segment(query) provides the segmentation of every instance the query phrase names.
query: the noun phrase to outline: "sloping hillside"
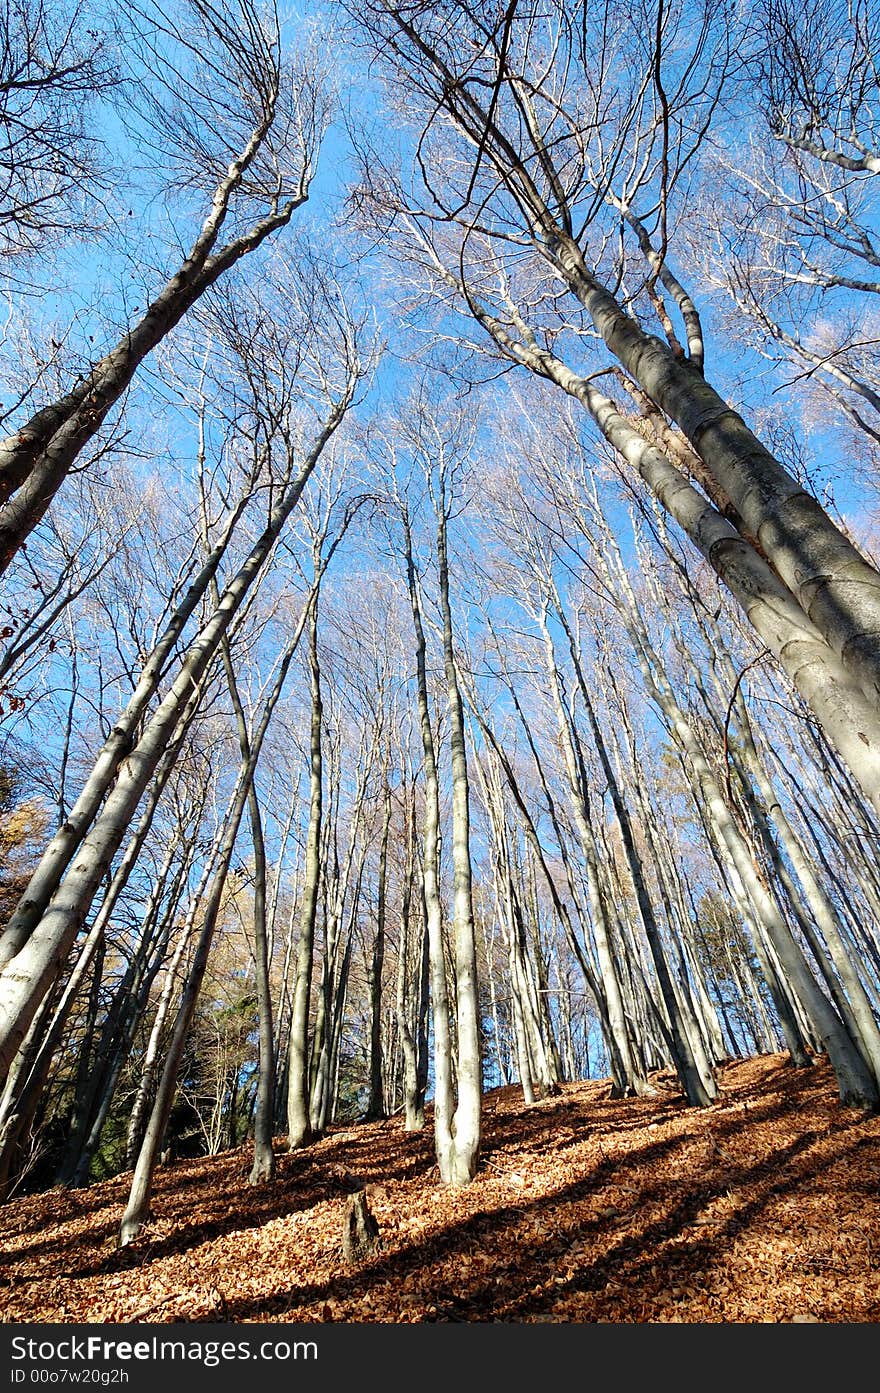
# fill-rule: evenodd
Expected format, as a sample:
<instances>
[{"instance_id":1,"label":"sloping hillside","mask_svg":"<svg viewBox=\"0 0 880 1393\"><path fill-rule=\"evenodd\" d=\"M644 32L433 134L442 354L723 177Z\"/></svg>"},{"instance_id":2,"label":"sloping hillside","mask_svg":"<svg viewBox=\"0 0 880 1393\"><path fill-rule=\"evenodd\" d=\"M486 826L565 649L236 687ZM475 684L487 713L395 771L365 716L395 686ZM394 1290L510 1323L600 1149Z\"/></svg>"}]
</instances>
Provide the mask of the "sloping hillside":
<instances>
[{"instance_id":1,"label":"sloping hillside","mask_svg":"<svg viewBox=\"0 0 880 1393\"><path fill-rule=\"evenodd\" d=\"M611 1101L602 1082L567 1085L562 1095L524 1110L518 1088L497 1090L486 1097L484 1151L478 1179L464 1192L439 1187L430 1132L406 1136L399 1120L337 1129L305 1153L280 1156L278 1183L254 1191L245 1184L250 1159L246 1149L165 1168L157 1179L153 1221L134 1247L116 1252L115 1235L127 1178L77 1192L56 1191L12 1202L3 1210L0 1307L7 1321L681 1321L874 1321L880 1318L880 1121L840 1108L827 1066L795 1073L779 1055L724 1066L720 1102L705 1113L685 1108L662 1080L655 1099ZM344 1263L339 1246L347 1194L365 1185L383 1239L380 1253L357 1267Z\"/></svg>"}]
</instances>

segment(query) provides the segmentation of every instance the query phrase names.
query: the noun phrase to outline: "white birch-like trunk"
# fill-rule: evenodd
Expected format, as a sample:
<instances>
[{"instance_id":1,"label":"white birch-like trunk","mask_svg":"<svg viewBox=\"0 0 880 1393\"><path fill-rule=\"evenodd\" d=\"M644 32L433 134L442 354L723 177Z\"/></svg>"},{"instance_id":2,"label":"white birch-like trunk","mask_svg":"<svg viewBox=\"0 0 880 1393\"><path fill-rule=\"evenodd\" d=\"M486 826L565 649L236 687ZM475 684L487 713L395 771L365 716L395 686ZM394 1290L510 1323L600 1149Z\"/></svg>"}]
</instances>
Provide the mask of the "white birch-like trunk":
<instances>
[{"instance_id":1,"label":"white birch-like trunk","mask_svg":"<svg viewBox=\"0 0 880 1393\"><path fill-rule=\"evenodd\" d=\"M457 1040L457 1104L452 1124L453 1141L449 1179L455 1185L468 1185L475 1177L480 1146L482 1075L476 943L472 896L469 793L464 717L454 653L448 567L445 494L441 477L440 497L437 501L437 546L444 667L448 696L452 785L453 938L454 942Z\"/></svg>"},{"instance_id":2,"label":"white birch-like trunk","mask_svg":"<svg viewBox=\"0 0 880 1393\"><path fill-rule=\"evenodd\" d=\"M183 1050L193 1017L207 964L240 824L265 737L292 661L301 633L299 628L282 655L272 687L265 701L247 758L242 762L220 843L211 886L203 911L202 924L167 1048L165 1062L136 1162L128 1202L120 1224L119 1246L125 1246L136 1238L148 1216L153 1175L171 1111Z\"/></svg>"},{"instance_id":3,"label":"white birch-like trunk","mask_svg":"<svg viewBox=\"0 0 880 1393\"><path fill-rule=\"evenodd\" d=\"M76 858L29 938L0 974L0 1075L5 1076L43 995L61 969L102 878L111 863L140 800L185 710L205 677L229 624L257 579L324 448L344 416L356 383L353 376L341 401L335 404L296 477L273 509L266 526L241 567L225 587L219 604L190 645L181 668L164 699L146 722L138 742L121 765L114 786L90 832L81 840Z\"/></svg>"},{"instance_id":4,"label":"white birch-like trunk","mask_svg":"<svg viewBox=\"0 0 880 1393\"><path fill-rule=\"evenodd\" d=\"M842 1101L861 1106L874 1106L880 1096L870 1070L854 1046L836 1012L818 986L799 947L778 908L762 882L749 851L725 801L710 766L686 716L677 703L638 617L630 594L628 625L647 690L667 719L671 733L685 753L710 820L721 839L772 948L801 1005L827 1051L836 1075Z\"/></svg>"},{"instance_id":5,"label":"white birch-like trunk","mask_svg":"<svg viewBox=\"0 0 880 1393\"><path fill-rule=\"evenodd\" d=\"M416 669L416 692L424 768L424 816L422 846L422 885L428 947L434 1043L434 1129L435 1147L441 1179L447 1183L452 1182L453 1114L452 1046L443 936L443 916L439 885L440 818L437 764L428 693L426 651L420 595L413 554L409 518L403 517L407 585L414 626Z\"/></svg>"},{"instance_id":6,"label":"white birch-like trunk","mask_svg":"<svg viewBox=\"0 0 880 1393\"><path fill-rule=\"evenodd\" d=\"M323 798L322 724L323 716L320 667L317 640L317 594L312 601L309 618L309 664L311 689L309 811L300 917L300 930L292 1001L288 1057L288 1088L287 1105L288 1149L295 1150L308 1145L312 1139L309 1103L309 1017L315 934L320 886L320 852Z\"/></svg>"}]
</instances>

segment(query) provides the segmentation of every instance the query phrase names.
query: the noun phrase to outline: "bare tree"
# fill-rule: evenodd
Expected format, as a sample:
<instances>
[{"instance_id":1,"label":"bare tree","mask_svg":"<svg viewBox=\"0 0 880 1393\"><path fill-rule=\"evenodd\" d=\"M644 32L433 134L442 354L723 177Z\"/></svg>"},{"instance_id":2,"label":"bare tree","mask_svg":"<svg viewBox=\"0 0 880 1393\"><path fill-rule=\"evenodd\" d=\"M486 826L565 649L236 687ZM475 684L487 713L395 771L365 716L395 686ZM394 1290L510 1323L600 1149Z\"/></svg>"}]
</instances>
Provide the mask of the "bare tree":
<instances>
[{"instance_id":1,"label":"bare tree","mask_svg":"<svg viewBox=\"0 0 880 1393\"><path fill-rule=\"evenodd\" d=\"M0 17L0 252L3 275L15 274L7 259L32 255L69 232L81 232L95 218L94 200L106 179L105 156L87 120L97 100L120 80L111 45L94 25L100 23L84 2L46 4L44 0L4 0Z\"/></svg>"},{"instance_id":2,"label":"bare tree","mask_svg":"<svg viewBox=\"0 0 880 1393\"><path fill-rule=\"evenodd\" d=\"M256 727L248 739L232 801L227 814L213 878L202 908L202 924L175 1018L151 1114L147 1123L134 1171L129 1199L120 1225L119 1246L125 1246L136 1238L148 1216L152 1179L171 1109L182 1053L202 984L240 823L266 734L302 633L310 606L306 605L296 630L280 657L275 678L263 701Z\"/></svg>"},{"instance_id":3,"label":"bare tree","mask_svg":"<svg viewBox=\"0 0 880 1393\"><path fill-rule=\"evenodd\" d=\"M0 1059L6 1071L47 988L61 968L103 874L109 866L167 742L213 662L227 628L244 605L324 451L344 419L365 369L358 352L355 327L337 306L328 313L329 323L317 353L316 412L324 411L324 419L294 417L306 404L287 395L287 413L273 425L272 448L278 451L280 476L270 493L270 503L259 532L222 589L219 600L185 648L167 692L140 727L136 724L120 738L119 730L100 756L67 828L46 851L36 874L40 897L26 893L18 906L19 920L6 931L12 953L0 978L3 1023ZM147 686L141 697L155 691L165 658ZM328 360L334 332L341 363ZM214 570L209 563L202 571L202 595ZM125 756L125 763L102 807L101 801ZM304 373L298 387L304 398L307 388ZM314 432L311 440L301 438L311 425Z\"/></svg>"},{"instance_id":4,"label":"bare tree","mask_svg":"<svg viewBox=\"0 0 880 1393\"><path fill-rule=\"evenodd\" d=\"M874 0L809 0L803 5L787 0L765 0L755 11L750 72L759 76L761 97L773 137L793 150L848 172L880 174L880 73L875 42L879 17Z\"/></svg>"},{"instance_id":5,"label":"bare tree","mask_svg":"<svg viewBox=\"0 0 880 1393\"><path fill-rule=\"evenodd\" d=\"M394 96L409 100L410 122L421 120L416 156L421 202L404 192L390 169L373 166L367 180L374 199L398 225L438 296L448 298L450 288L508 358L574 395L712 562L755 623L760 603L787 614L810 650L809 701L867 790L877 786L869 767L878 748L880 577L843 531L761 442L706 376L704 335L695 301L671 266L679 198L723 90L733 45L726 11L707 2L696 15L661 1L649 11L519 3L505 8L393 3L361 6L361 23L389 70ZM663 445L648 445L614 401L565 361L575 341L603 346L598 372L617 364L654 409L665 430ZM569 298L573 323L551 308L560 292ZM807 666L801 661L787 667L807 694ZM772 647L782 661L790 642L777 633ZM846 728L860 731L859 745L847 741ZM848 710L845 726L834 719L841 705Z\"/></svg>"},{"instance_id":6,"label":"bare tree","mask_svg":"<svg viewBox=\"0 0 880 1393\"><path fill-rule=\"evenodd\" d=\"M201 184L205 174L215 179L208 211L185 258L150 301L140 318L127 327L119 339L62 397L40 408L0 444L0 570L5 570L16 551L42 517L75 461L127 388L139 366L212 284L283 226L307 198L326 115L325 96L307 58L298 72L283 59L277 17L242 0L228 13L203 0L186 0L185 12L177 20L150 4L143 12L134 4L129 11L161 89L173 99L171 111L159 105L167 136L177 136L182 158L195 159ZM220 241L229 224L229 241Z\"/></svg>"}]
</instances>

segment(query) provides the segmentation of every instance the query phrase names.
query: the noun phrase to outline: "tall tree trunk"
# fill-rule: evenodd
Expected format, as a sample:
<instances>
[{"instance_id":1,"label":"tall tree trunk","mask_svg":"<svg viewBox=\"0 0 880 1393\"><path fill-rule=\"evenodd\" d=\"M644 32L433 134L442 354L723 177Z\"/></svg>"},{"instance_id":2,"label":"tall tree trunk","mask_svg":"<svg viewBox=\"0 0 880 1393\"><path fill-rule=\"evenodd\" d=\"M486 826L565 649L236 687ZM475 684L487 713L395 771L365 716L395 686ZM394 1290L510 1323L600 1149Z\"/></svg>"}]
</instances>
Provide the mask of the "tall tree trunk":
<instances>
[{"instance_id":1,"label":"tall tree trunk","mask_svg":"<svg viewBox=\"0 0 880 1393\"><path fill-rule=\"evenodd\" d=\"M880 811L880 714L877 703L880 663L865 636L880 630L880 617L867 629L862 627L869 609L880 609L880 578L822 512L819 504L790 480L793 529L783 543L762 487L754 487L754 478L742 494L743 472L734 491L708 503L667 454L644 438L626 415L587 378L580 377L550 350L540 347L533 332L519 320L519 339L469 292L467 306L508 357L554 383L584 406L608 441L634 469L724 582L761 638L815 714L825 734L847 762L876 810ZM734 455L725 452L724 474L728 484L755 448L769 483L778 465L729 408L688 364L676 364L668 349L622 313L611 296L575 269L591 313L602 321L601 335L613 325L630 347L619 359L649 397L681 424L686 435L706 408L719 445L730 422L736 422ZM825 560L842 568L832 578L823 563L819 572L797 562L797 528L819 522L818 513L825 518L808 544L829 547ZM744 535L723 512L732 503L736 512L745 501L753 522ZM644 349L660 370L660 378L648 384L635 368ZM659 398L655 393L667 369L687 391L668 395L669 378ZM460 292L460 283L437 262L437 269ZM572 266L583 260L569 238ZM760 527L760 511L766 504L768 511Z\"/></svg>"},{"instance_id":2,"label":"tall tree trunk","mask_svg":"<svg viewBox=\"0 0 880 1393\"><path fill-rule=\"evenodd\" d=\"M288 1149L295 1150L308 1145L312 1138L309 1105L309 1017L315 933L321 877L320 855L323 791L322 732L323 711L318 639L317 594L314 596L309 613L309 663L311 696L309 813L300 917L300 932L292 1002L288 1062L288 1088L287 1105Z\"/></svg>"},{"instance_id":3,"label":"tall tree trunk","mask_svg":"<svg viewBox=\"0 0 880 1393\"><path fill-rule=\"evenodd\" d=\"M437 545L444 665L448 696L452 784L453 935L455 955L456 1016L457 1030L457 1104L452 1125L453 1141L449 1178L454 1185L468 1185L475 1177L480 1141L482 1083L479 993L472 895L469 794L464 717L454 653L447 548L447 506L442 472L437 508Z\"/></svg>"},{"instance_id":4,"label":"tall tree trunk","mask_svg":"<svg viewBox=\"0 0 880 1393\"><path fill-rule=\"evenodd\" d=\"M254 1121L254 1156L248 1184L255 1185L271 1181L275 1174L275 1160L272 1141L273 1135L275 1064L273 1049L274 1036L269 968L268 931L266 897L267 882L265 845L258 797L253 785L248 794L248 808L254 852L255 872L253 904L254 934L255 982L258 1025L258 1075Z\"/></svg>"},{"instance_id":5,"label":"tall tree trunk","mask_svg":"<svg viewBox=\"0 0 880 1393\"><path fill-rule=\"evenodd\" d=\"M411 954L410 933L413 918L412 895L414 871L415 799L405 798L404 807L406 849L404 865L396 987L396 1012L404 1064L404 1103L406 1132L421 1130L424 1124L424 1092L420 1087L418 1036L420 1025L423 967L424 925L417 941L417 953ZM414 1012L409 1005L409 984L413 981ZM414 1015L416 1019L415 1031L411 1024ZM412 956L414 972L409 968Z\"/></svg>"},{"instance_id":6,"label":"tall tree trunk","mask_svg":"<svg viewBox=\"0 0 880 1393\"><path fill-rule=\"evenodd\" d=\"M565 619L561 604L556 595L556 612L568 638L580 693L584 703L595 745L610 792L638 907L667 1014L674 1064L687 1099L693 1106L708 1106L717 1092L711 1073L700 1069L689 1038L666 959L666 954L634 840L629 813L617 782L594 710L572 634ZM561 696L553 642L547 623L546 613L542 611L541 624L561 734L564 727L571 742L571 730ZM575 759L575 750L571 748L571 760Z\"/></svg>"},{"instance_id":7,"label":"tall tree trunk","mask_svg":"<svg viewBox=\"0 0 880 1393\"><path fill-rule=\"evenodd\" d=\"M384 960L388 847L391 823L392 805L390 787L386 785L383 803L383 818L380 845L377 893L377 911L376 930L368 980L371 1013L369 1070L370 1088L365 1120L376 1120L384 1116L382 1077L381 1006L382 998L382 976Z\"/></svg>"},{"instance_id":8,"label":"tall tree trunk","mask_svg":"<svg viewBox=\"0 0 880 1393\"><path fill-rule=\"evenodd\" d=\"M451 1168L453 1097L451 1032L443 937L443 918L439 887L440 822L438 774L428 692L426 650L420 597L408 515L403 515L407 585L414 626L416 670L416 691L424 769L424 812L422 858L422 886L429 960L434 1043L434 1140L441 1180L452 1181Z\"/></svg>"},{"instance_id":9,"label":"tall tree trunk","mask_svg":"<svg viewBox=\"0 0 880 1393\"><path fill-rule=\"evenodd\" d=\"M630 595L627 622L647 690L669 723L670 732L683 750L694 776L696 796L704 801L709 818L725 848L783 970L809 1020L827 1050L837 1078L842 1101L858 1106L874 1106L880 1096L870 1070L856 1049L836 1012L815 981L801 950L757 872L754 862L723 796L709 764L687 718L679 706L639 620Z\"/></svg>"},{"instance_id":10,"label":"tall tree trunk","mask_svg":"<svg viewBox=\"0 0 880 1393\"><path fill-rule=\"evenodd\" d=\"M248 1184L255 1185L271 1181L275 1174L275 1159L272 1142L274 1111L275 1060L273 1051L274 1037L269 969L267 906L267 865L262 816L256 782L252 781L247 794L247 808L254 859L253 922L255 985L258 1031L258 1073L254 1122L254 1156ZM234 715L241 759L246 762L250 755L250 732L239 690L227 631L221 639L221 651L226 680ZM210 583L215 608L221 599L215 576ZM207 514L203 496L202 524L206 548L208 539ZM200 416L200 464L204 457L203 421Z\"/></svg>"},{"instance_id":11,"label":"tall tree trunk","mask_svg":"<svg viewBox=\"0 0 880 1393\"><path fill-rule=\"evenodd\" d=\"M256 727L247 759L242 761L225 828L194 954L173 1026L162 1073L135 1167L128 1202L120 1224L119 1245L125 1246L136 1238L148 1216L154 1169L170 1116L184 1047L202 985L237 837L249 790L253 781L264 740L300 638L300 626L281 657L277 673Z\"/></svg>"},{"instance_id":12,"label":"tall tree trunk","mask_svg":"<svg viewBox=\"0 0 880 1393\"><path fill-rule=\"evenodd\" d=\"M245 561L224 589L221 602L189 646L179 672L163 700L144 725L143 732L121 767L114 787L89 833L81 839L75 860L28 939L0 973L0 1076L4 1077L45 992L61 970L97 888L112 861L139 802L189 704L214 659L220 640L262 570L287 520L294 509L323 450L343 418L356 384L353 375L340 402L335 403L294 480L286 487Z\"/></svg>"},{"instance_id":13,"label":"tall tree trunk","mask_svg":"<svg viewBox=\"0 0 880 1393\"><path fill-rule=\"evenodd\" d=\"M853 1017L856 1039L880 1087L880 1031L867 993L845 943L842 927L832 904L822 888L783 809L756 748L745 704L739 692L739 726L743 741L743 756L748 770L754 777L764 803L767 817L771 818L802 887L811 913L826 945L845 991ZM824 956L819 948L819 964Z\"/></svg>"}]
</instances>

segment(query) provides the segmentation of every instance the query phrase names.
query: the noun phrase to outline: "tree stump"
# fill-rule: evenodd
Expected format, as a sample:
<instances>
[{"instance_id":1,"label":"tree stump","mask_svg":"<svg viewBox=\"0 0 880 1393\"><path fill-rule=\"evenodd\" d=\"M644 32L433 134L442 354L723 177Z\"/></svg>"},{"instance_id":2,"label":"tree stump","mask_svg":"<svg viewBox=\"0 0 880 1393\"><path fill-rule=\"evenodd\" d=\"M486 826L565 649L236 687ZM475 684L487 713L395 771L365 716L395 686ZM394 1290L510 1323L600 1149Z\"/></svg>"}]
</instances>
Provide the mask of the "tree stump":
<instances>
[{"instance_id":1,"label":"tree stump","mask_svg":"<svg viewBox=\"0 0 880 1393\"><path fill-rule=\"evenodd\" d=\"M366 1191L362 1189L350 1196L347 1204L343 1223L342 1246L343 1255L346 1261L353 1263L360 1262L377 1251L381 1243L378 1223L368 1205Z\"/></svg>"}]
</instances>

